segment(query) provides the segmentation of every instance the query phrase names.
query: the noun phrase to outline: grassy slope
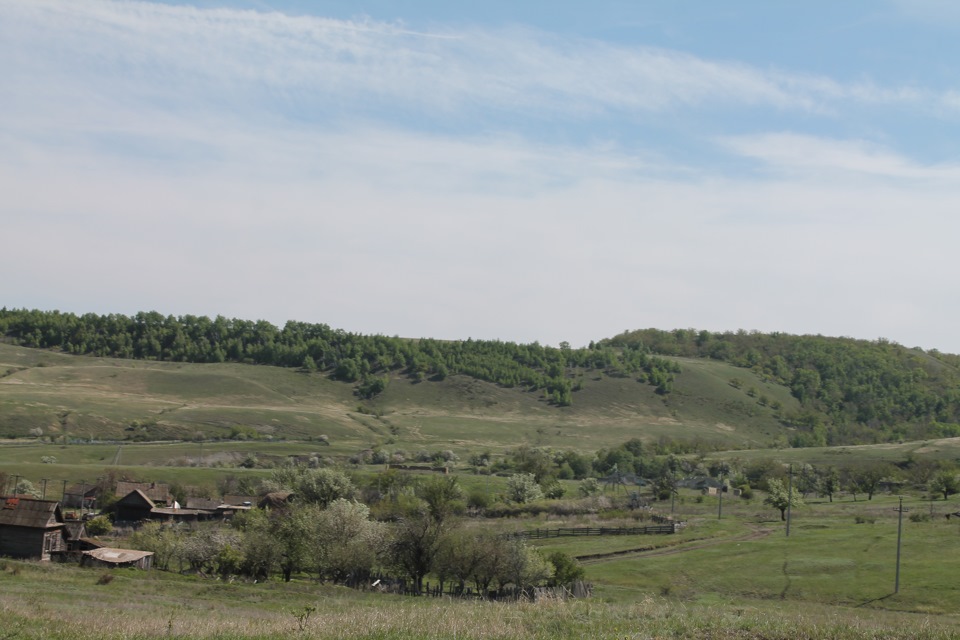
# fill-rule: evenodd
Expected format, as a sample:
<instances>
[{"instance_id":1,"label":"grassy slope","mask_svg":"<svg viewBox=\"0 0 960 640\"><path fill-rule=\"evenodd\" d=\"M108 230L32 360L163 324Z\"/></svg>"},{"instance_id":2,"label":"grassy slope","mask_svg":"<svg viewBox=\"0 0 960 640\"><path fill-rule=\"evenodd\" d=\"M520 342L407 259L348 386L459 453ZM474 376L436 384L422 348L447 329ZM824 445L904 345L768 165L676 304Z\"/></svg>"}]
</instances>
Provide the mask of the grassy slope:
<instances>
[{"instance_id":1,"label":"grassy slope","mask_svg":"<svg viewBox=\"0 0 960 640\"><path fill-rule=\"evenodd\" d=\"M791 538L786 538L777 514L755 501L730 500L718 522L714 503L697 503L688 494L679 509L692 524L684 534L636 540L619 538L551 539L542 545L582 554L614 551L648 542L659 548L640 556L620 557L587 565L587 578L596 585L595 597L589 601L504 604L380 596L298 580L291 583L231 584L158 572L119 571L108 585L95 584L104 571L53 565L0 561L0 610L7 632L18 638L220 637L409 638L618 638L629 637L742 638L956 638L960 600L951 563L942 560L960 552L955 524L940 517L927 522L904 521L901 592L892 594L897 527L894 497L885 496L869 501L818 502L795 510ZM317 608L300 633L294 614L309 605ZM910 513L925 512L929 506L909 498ZM868 521L856 524L856 515Z\"/></svg>"},{"instance_id":2,"label":"grassy slope","mask_svg":"<svg viewBox=\"0 0 960 640\"><path fill-rule=\"evenodd\" d=\"M8 435L24 435L39 425L46 434L120 439L133 433L152 440L226 436L234 426L250 427L261 434L301 439L322 435L355 448L379 442L393 434L402 445L458 449L497 448L529 442L588 450L621 442L631 437L697 439L730 447L759 447L785 432L770 411L727 382L738 376L790 409L794 404L784 388L766 388L751 373L722 363L685 360L674 392L664 399L633 379L589 374L572 407L560 409L547 404L539 394L504 388L458 375L441 382L413 383L405 378L394 378L384 393L366 406L381 413L381 417L359 414L352 387L318 374L309 375L286 369L232 364L207 365L132 361L70 356L0 344L0 425ZM142 425L134 432L128 427L136 421Z\"/></svg>"}]
</instances>

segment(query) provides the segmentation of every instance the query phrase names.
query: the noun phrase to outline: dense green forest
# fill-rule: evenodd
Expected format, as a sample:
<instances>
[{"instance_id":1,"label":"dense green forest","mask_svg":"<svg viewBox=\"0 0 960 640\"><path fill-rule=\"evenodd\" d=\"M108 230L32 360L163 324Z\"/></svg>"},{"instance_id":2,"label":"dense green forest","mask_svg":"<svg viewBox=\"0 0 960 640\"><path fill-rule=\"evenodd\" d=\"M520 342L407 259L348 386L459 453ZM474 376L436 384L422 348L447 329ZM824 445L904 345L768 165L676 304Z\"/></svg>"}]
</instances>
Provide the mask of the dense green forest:
<instances>
[{"instance_id":1,"label":"dense green forest","mask_svg":"<svg viewBox=\"0 0 960 640\"><path fill-rule=\"evenodd\" d=\"M458 341L418 340L350 333L324 325L288 321L282 329L267 322L197 316L164 316L155 312L141 312L133 316L60 313L56 311L12 310L0 309L0 334L20 346L57 349L70 354L197 363L233 362L270 365L325 372L342 381L356 384L359 397L371 398L384 389L391 372L408 375L418 380L441 380L450 374L462 374L503 386L544 392L549 401L559 406L569 406L586 370L601 370L613 375L628 376L656 387L659 393L667 394L680 366L667 359L651 356L640 343L623 348L595 345L587 349L555 348L533 344L472 340Z\"/></svg>"},{"instance_id":2,"label":"dense green forest","mask_svg":"<svg viewBox=\"0 0 960 640\"><path fill-rule=\"evenodd\" d=\"M415 381L441 380L450 375L464 375L507 387L542 393L549 402L560 407L570 405L589 371L638 380L669 399L681 369L675 358L708 358L750 370L764 384L784 385L800 403L800 411L777 410L777 418L791 430L790 445L803 447L960 436L960 356L908 348L891 342L739 331L719 333L689 329L669 331L650 329L630 331L579 349L483 340L444 341L355 334L324 325L288 321L281 329L267 322L197 316L167 316L154 312L141 312L133 316L60 313L56 311L12 310L0 309L0 336L20 346L55 349L71 354L195 363L231 362L280 366L322 373L354 386L357 395L368 400L382 391L392 377L406 376ZM728 383L754 396L757 391L735 376Z\"/></svg>"},{"instance_id":3,"label":"dense green forest","mask_svg":"<svg viewBox=\"0 0 960 640\"><path fill-rule=\"evenodd\" d=\"M784 416L785 423L800 428L793 445L815 446L886 440L960 436L960 357L902 346L885 340L869 341L818 336L800 336L777 333L765 334L745 331L718 333L690 329L669 331L647 329L624 333L601 342L601 346L622 349L640 348L657 355L715 359L749 369L765 380L787 386L805 409L797 416Z\"/></svg>"}]
</instances>

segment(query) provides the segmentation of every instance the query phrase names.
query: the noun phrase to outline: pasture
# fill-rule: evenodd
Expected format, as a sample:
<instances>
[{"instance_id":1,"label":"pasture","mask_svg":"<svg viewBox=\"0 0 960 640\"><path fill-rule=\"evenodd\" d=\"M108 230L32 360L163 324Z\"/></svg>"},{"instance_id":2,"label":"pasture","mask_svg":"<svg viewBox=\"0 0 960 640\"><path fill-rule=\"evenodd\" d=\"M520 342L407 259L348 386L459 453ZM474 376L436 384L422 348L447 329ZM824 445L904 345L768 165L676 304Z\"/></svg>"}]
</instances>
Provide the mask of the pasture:
<instances>
[{"instance_id":1,"label":"pasture","mask_svg":"<svg viewBox=\"0 0 960 640\"><path fill-rule=\"evenodd\" d=\"M941 516L956 505L940 501L931 520L912 521L908 514L929 514L929 502L907 497L903 525L900 593L893 593L897 534L897 497L885 495L866 501L817 502L794 510L789 539L777 513L756 501L732 500L718 519L715 500L685 495L681 508L690 525L676 536L630 536L554 538L534 542L545 550L562 549L584 558L588 581L594 583L595 595L589 600L500 603L375 594L315 582L304 575L288 584L273 580L257 584L151 571L118 570L102 585L104 572L70 566L8 561L0 563L0 609L10 638L388 638L797 638L951 638L960 632L960 595L951 558L960 553L960 523ZM573 519L531 518L526 524L546 527L577 524Z\"/></svg>"}]
</instances>

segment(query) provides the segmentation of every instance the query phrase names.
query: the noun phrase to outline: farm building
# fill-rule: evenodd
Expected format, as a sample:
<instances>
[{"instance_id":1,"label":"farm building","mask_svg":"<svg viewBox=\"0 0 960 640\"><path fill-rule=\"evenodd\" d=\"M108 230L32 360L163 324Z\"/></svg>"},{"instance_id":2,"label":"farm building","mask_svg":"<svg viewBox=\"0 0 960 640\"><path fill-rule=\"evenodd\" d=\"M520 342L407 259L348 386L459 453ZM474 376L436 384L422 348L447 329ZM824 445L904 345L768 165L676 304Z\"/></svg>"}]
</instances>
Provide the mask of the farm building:
<instances>
[{"instance_id":1,"label":"farm building","mask_svg":"<svg viewBox=\"0 0 960 640\"><path fill-rule=\"evenodd\" d=\"M0 498L0 555L24 558L35 558L46 561L50 560L52 554L67 551L67 533L59 502L17 497Z\"/></svg>"},{"instance_id":2,"label":"farm building","mask_svg":"<svg viewBox=\"0 0 960 640\"><path fill-rule=\"evenodd\" d=\"M285 509L295 501L295 493L288 491L279 491L266 494L258 503L258 507L262 509Z\"/></svg>"},{"instance_id":3,"label":"farm building","mask_svg":"<svg viewBox=\"0 0 960 640\"><path fill-rule=\"evenodd\" d=\"M147 483L129 482L117 482L115 494L119 499L129 495L133 491L138 490L153 503L154 506L173 508L180 508L171 492L168 484L152 482Z\"/></svg>"},{"instance_id":4,"label":"farm building","mask_svg":"<svg viewBox=\"0 0 960 640\"><path fill-rule=\"evenodd\" d=\"M145 493L139 489L133 489L118 500L114 506L117 522L137 522L149 519L151 511L156 508L156 504Z\"/></svg>"},{"instance_id":5,"label":"farm building","mask_svg":"<svg viewBox=\"0 0 960 640\"><path fill-rule=\"evenodd\" d=\"M146 570L152 567L153 552L104 547L82 552L80 564L83 567L133 567Z\"/></svg>"},{"instance_id":6,"label":"farm building","mask_svg":"<svg viewBox=\"0 0 960 640\"><path fill-rule=\"evenodd\" d=\"M200 514L198 519L218 519L229 520L237 511L249 511L252 507L248 504L245 506L232 503L227 501L226 497L222 501L214 499L200 498L186 498L186 510L197 510ZM249 502L249 499L242 502ZM154 509L154 514L158 511Z\"/></svg>"},{"instance_id":7,"label":"farm building","mask_svg":"<svg viewBox=\"0 0 960 640\"><path fill-rule=\"evenodd\" d=\"M224 495L222 502L225 505L236 507L255 507L260 500L260 496L234 495Z\"/></svg>"},{"instance_id":8,"label":"farm building","mask_svg":"<svg viewBox=\"0 0 960 640\"><path fill-rule=\"evenodd\" d=\"M76 508L90 510L95 509L97 504L100 488L94 484L76 484L65 489L61 503L63 509Z\"/></svg>"}]
</instances>

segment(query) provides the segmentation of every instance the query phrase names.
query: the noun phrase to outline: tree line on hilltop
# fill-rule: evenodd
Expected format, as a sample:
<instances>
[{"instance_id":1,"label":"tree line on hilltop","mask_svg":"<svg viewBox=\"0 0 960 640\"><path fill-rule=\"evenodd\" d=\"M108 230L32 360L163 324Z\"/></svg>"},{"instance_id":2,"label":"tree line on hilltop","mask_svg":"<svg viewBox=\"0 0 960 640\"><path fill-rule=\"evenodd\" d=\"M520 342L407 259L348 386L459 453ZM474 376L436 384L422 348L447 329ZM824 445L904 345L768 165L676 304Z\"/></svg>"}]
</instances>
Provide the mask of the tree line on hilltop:
<instances>
[{"instance_id":1,"label":"tree line on hilltop","mask_svg":"<svg viewBox=\"0 0 960 640\"><path fill-rule=\"evenodd\" d=\"M647 329L627 332L601 342L602 346L629 348L639 346L656 355L714 359L751 370L762 380L786 386L804 410L784 421L799 431L794 446L819 446L905 439L960 436L960 356L907 348L886 340L869 341L847 338L738 331L719 333L690 329L669 331Z\"/></svg>"},{"instance_id":2,"label":"tree line on hilltop","mask_svg":"<svg viewBox=\"0 0 960 640\"><path fill-rule=\"evenodd\" d=\"M819 446L960 436L960 356L908 348L882 339L876 341L740 331L717 333L695 329L629 331L582 348L485 340L442 341L356 334L318 324L289 321L281 329L268 322L186 315L178 317L143 311L132 316L66 313L2 308L0 312L0 336L21 346L56 349L78 355L199 363L231 362L272 365L320 372L355 386L358 397L371 398L385 390L392 375L404 375L415 380L442 380L451 375L464 375L506 387L540 392L555 406L569 406L589 371L601 371L613 376L632 377L667 396L681 370L674 357L708 358L751 370L761 382L785 386L800 404L800 410L775 414L792 431L791 446Z\"/></svg>"},{"instance_id":3,"label":"tree line on hilltop","mask_svg":"<svg viewBox=\"0 0 960 640\"><path fill-rule=\"evenodd\" d=\"M347 383L357 384L358 396L369 398L384 390L391 374L405 374L417 380L442 380L449 375L460 374L504 386L543 392L550 401L559 406L571 405L573 393L582 386L582 373L587 370L603 370L615 375L630 376L656 387L659 393L668 393L679 366L667 359L651 356L641 344L622 348L592 344L590 348L570 348L565 342L560 348L531 344L484 340L443 341L356 334L318 324L289 321L281 329L268 322L198 316L164 316L156 312L141 312L132 316L61 313L57 311L11 310L0 308L0 334L20 346L59 349L66 353L104 357L198 363L234 362L301 368L307 371L321 371Z\"/></svg>"}]
</instances>

